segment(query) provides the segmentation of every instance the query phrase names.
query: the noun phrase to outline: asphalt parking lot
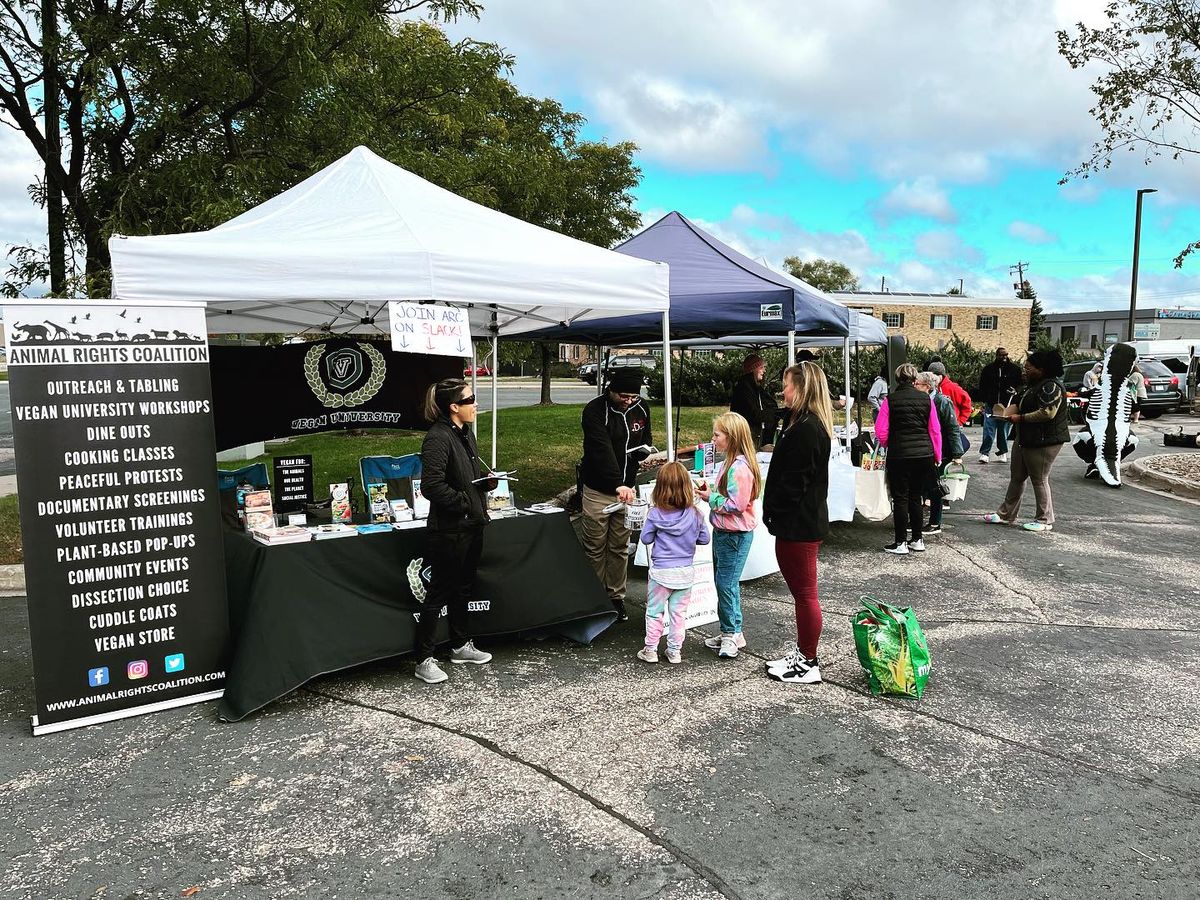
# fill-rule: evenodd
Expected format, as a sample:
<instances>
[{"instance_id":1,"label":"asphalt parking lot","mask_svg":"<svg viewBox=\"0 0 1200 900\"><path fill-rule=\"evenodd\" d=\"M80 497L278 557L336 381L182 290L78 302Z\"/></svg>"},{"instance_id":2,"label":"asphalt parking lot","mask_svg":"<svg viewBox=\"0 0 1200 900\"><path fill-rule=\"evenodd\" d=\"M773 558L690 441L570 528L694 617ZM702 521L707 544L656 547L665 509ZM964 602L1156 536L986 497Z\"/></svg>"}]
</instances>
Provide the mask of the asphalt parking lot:
<instances>
[{"instance_id":1,"label":"asphalt parking lot","mask_svg":"<svg viewBox=\"0 0 1200 900\"><path fill-rule=\"evenodd\" d=\"M633 658L642 634L636 617L584 647L550 641L494 645L496 660L432 688L413 681L406 659L330 675L238 724L219 724L212 703L36 739L29 736L30 664L23 601L0 599L0 893L7 897L180 897L267 897L976 898L1195 898L1200 880L1200 743L1199 506L1127 486L1117 491L1082 478L1083 465L1066 449L1053 471L1057 529L1045 536L982 523L1007 483L1004 466L973 463L967 500L948 511L945 532L924 555L884 556L891 523L839 524L821 553L819 578L826 617L821 654L825 683L808 688L767 681L760 666L790 634L791 601L778 575L751 582L745 594L748 653L720 662L691 633L681 666L648 666ZM928 691L921 702L870 697L853 651L848 620L863 592L917 608L935 663ZM1161 453L1160 419L1141 452ZM641 598L645 576L634 571L632 594Z\"/></svg>"}]
</instances>

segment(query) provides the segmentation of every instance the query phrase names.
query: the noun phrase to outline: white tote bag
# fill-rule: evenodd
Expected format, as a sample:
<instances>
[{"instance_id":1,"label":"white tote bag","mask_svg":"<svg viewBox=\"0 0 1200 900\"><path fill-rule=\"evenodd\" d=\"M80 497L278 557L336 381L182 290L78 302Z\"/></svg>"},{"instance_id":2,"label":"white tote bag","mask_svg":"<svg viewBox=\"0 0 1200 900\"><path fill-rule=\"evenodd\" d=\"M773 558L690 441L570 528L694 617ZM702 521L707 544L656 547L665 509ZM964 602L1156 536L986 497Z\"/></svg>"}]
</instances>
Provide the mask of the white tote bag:
<instances>
[{"instance_id":1,"label":"white tote bag","mask_svg":"<svg viewBox=\"0 0 1200 900\"><path fill-rule=\"evenodd\" d=\"M831 454L829 465L827 503L829 521L853 521L856 499L856 468L851 465L848 451L840 447L836 447Z\"/></svg>"},{"instance_id":2,"label":"white tote bag","mask_svg":"<svg viewBox=\"0 0 1200 900\"><path fill-rule=\"evenodd\" d=\"M871 470L855 469L855 505L858 512L868 521L881 521L888 518L892 511L885 478L885 471L881 469Z\"/></svg>"}]
</instances>

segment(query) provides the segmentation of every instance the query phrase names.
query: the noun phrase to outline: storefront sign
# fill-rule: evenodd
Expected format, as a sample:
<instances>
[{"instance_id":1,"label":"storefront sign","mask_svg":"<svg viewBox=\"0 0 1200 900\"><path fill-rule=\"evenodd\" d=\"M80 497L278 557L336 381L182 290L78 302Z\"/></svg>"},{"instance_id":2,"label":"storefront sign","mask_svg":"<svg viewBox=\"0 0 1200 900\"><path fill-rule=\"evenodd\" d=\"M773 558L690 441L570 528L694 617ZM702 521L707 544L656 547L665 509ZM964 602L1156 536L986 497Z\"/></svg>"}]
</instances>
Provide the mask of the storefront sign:
<instances>
[{"instance_id":1,"label":"storefront sign","mask_svg":"<svg viewBox=\"0 0 1200 900\"><path fill-rule=\"evenodd\" d=\"M204 307L127 306L112 303L20 304L6 307L8 365L35 687L34 734L42 734L220 697L229 636Z\"/></svg>"}]
</instances>

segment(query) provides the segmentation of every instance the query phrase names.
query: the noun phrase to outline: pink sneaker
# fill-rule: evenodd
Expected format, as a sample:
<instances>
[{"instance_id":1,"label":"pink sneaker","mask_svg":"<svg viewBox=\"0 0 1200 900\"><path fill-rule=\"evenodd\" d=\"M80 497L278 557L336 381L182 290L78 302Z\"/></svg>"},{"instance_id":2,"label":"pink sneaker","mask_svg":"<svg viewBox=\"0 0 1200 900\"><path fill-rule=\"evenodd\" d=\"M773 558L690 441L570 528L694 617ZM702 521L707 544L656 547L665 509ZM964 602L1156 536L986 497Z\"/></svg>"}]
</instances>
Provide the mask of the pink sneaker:
<instances>
[{"instance_id":1,"label":"pink sneaker","mask_svg":"<svg viewBox=\"0 0 1200 900\"><path fill-rule=\"evenodd\" d=\"M1007 522L994 512L983 516L983 521L990 524L1012 524Z\"/></svg>"}]
</instances>

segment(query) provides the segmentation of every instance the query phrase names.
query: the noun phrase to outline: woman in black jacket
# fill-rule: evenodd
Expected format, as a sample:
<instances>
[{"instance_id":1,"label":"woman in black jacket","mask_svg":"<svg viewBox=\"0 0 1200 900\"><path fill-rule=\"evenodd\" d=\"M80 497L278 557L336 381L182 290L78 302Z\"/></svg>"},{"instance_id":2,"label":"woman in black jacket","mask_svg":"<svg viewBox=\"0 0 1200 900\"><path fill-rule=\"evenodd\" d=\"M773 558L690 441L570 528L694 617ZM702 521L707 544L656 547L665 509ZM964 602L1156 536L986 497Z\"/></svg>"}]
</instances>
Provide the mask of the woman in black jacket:
<instances>
[{"instance_id":1,"label":"woman in black jacket","mask_svg":"<svg viewBox=\"0 0 1200 900\"><path fill-rule=\"evenodd\" d=\"M447 607L452 663L488 663L492 655L478 650L467 636L467 616L482 548L483 530L489 520L486 505L486 492L496 485L494 479L482 479L475 435L470 428L477 415L476 399L463 379L446 379L429 387L424 411L431 426L422 444L421 457L422 466L421 491L430 504L424 562L430 569L430 580L415 633L416 678L433 685L449 678L435 657L435 636L441 608Z\"/></svg>"},{"instance_id":2,"label":"woman in black jacket","mask_svg":"<svg viewBox=\"0 0 1200 900\"><path fill-rule=\"evenodd\" d=\"M936 466L940 464L943 455L941 427L936 408L930 395L918 389L914 383L918 375L915 365L904 363L896 369L896 387L881 404L875 420L875 436L881 446L887 447L886 475L893 506L894 542L882 548L887 552L902 555L925 550L922 534L923 525L922 499L936 478Z\"/></svg>"},{"instance_id":3,"label":"woman in black jacket","mask_svg":"<svg viewBox=\"0 0 1200 900\"><path fill-rule=\"evenodd\" d=\"M829 389L824 375L817 363L803 362L784 371L784 400L789 411L777 436L764 491L762 520L776 540L776 554L781 571L794 598L797 638L795 650L766 665L768 676L780 682L804 684L821 682L817 651L822 625L822 614L817 591L817 556L821 543L829 531L827 503L830 450L833 429Z\"/></svg>"},{"instance_id":4,"label":"woman in black jacket","mask_svg":"<svg viewBox=\"0 0 1200 900\"><path fill-rule=\"evenodd\" d=\"M1029 355L1023 365L1027 386L1016 402L1016 411L1008 414L1007 418L1016 428L1016 446L1010 462L1010 481L1005 498L997 512L984 516L985 521L992 524L1016 524L1025 481L1029 480L1033 486L1036 502L1036 519L1021 526L1026 530L1036 532L1051 531L1055 520L1049 482L1051 468L1064 443L1070 439L1064 387L1061 380L1064 368L1061 356L1057 351L1039 351Z\"/></svg>"}]
</instances>

